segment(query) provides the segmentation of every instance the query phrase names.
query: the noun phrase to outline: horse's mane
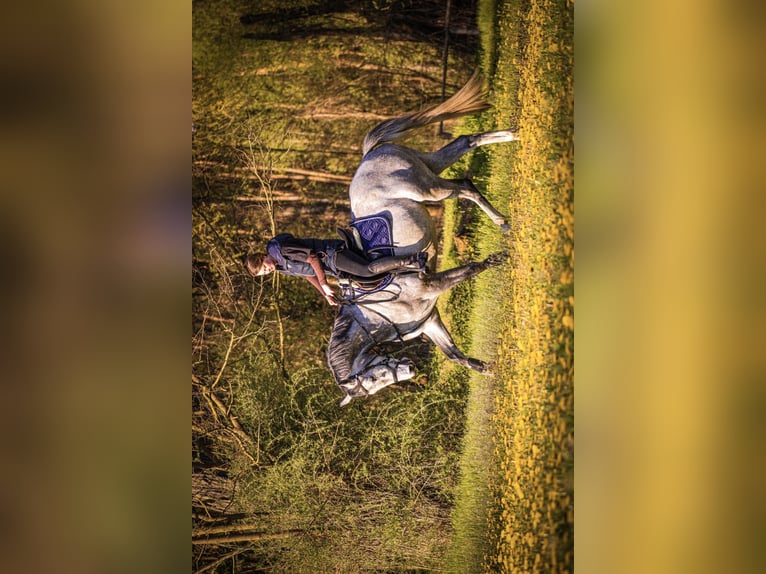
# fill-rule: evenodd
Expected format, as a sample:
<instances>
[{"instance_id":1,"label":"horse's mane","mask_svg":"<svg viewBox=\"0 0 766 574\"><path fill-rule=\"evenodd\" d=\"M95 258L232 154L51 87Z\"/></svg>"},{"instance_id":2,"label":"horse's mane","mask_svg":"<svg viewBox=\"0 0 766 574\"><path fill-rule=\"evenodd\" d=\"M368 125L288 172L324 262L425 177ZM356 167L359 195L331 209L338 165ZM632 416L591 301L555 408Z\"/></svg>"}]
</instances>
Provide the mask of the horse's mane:
<instances>
[{"instance_id":1,"label":"horse's mane","mask_svg":"<svg viewBox=\"0 0 766 574\"><path fill-rule=\"evenodd\" d=\"M348 380L352 374L351 370L355 357L359 350L359 343L357 334L351 332L355 321L353 314L345 305L339 311L336 316L327 350L327 358L328 364L338 384Z\"/></svg>"}]
</instances>

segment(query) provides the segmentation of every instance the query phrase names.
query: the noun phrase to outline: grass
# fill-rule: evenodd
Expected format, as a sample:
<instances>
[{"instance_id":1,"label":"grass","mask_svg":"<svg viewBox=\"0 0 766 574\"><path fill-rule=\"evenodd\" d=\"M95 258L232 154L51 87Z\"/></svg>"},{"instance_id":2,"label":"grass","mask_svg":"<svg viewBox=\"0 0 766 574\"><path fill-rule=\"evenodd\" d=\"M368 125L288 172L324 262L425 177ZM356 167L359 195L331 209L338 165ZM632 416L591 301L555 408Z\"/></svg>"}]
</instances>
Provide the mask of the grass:
<instances>
[{"instance_id":1,"label":"grass","mask_svg":"<svg viewBox=\"0 0 766 574\"><path fill-rule=\"evenodd\" d=\"M466 410L466 427L461 447L460 469L461 475L456 490L452 521L454 536L446 557L446 570L453 572L479 571L485 556L492 551L487 534L487 513L492 501L492 493L488 476L488 463L494 456L491 437L493 433L492 414L494 407L494 391L491 379L466 370L453 368L455 372L464 375L470 390L470 397ZM459 347L470 351L471 356L492 361L498 352L495 335L502 326L502 314L497 311L502 308L501 271L493 269L452 290L449 296L440 300L440 308ZM462 264L470 260L481 260L490 254L506 248L500 229L492 223L475 206L461 205L454 201L445 207L445 222L440 267L447 268ZM486 179L480 175L486 171L486 154L483 150L474 153L465 161L454 168L450 177L458 177L467 167L473 174L473 180L479 189L486 191ZM487 116L482 119L470 118L463 123L461 131L468 133L490 129L486 123L492 120ZM487 195L492 204L503 205L508 199L508 193ZM457 228L465 229L464 237L454 238Z\"/></svg>"},{"instance_id":2,"label":"grass","mask_svg":"<svg viewBox=\"0 0 766 574\"><path fill-rule=\"evenodd\" d=\"M452 519L455 534L446 562L447 570L463 572L564 572L573 570L573 327L574 286L573 141L573 80L572 5L554 5L546 1L490 3L480 6L480 23L491 28L489 49L484 49L484 66L496 66L493 79L496 127L518 126L519 143L489 148L488 180L475 178L492 203L508 214L513 230L509 239L500 237L497 228L480 215L471 225L469 254L478 259L499 248L508 248L512 259L502 272L481 274L472 285L469 298L464 293L447 300L453 323L465 321L467 304L472 309L467 325L451 325L454 331L464 331L471 355L483 358L496 357L496 377L492 380L471 374L466 430L461 457L461 472ZM458 264L453 230L444 232L443 265ZM446 225L459 225L457 209L447 209ZM488 17L493 7L497 10L495 19Z\"/></svg>"}]
</instances>

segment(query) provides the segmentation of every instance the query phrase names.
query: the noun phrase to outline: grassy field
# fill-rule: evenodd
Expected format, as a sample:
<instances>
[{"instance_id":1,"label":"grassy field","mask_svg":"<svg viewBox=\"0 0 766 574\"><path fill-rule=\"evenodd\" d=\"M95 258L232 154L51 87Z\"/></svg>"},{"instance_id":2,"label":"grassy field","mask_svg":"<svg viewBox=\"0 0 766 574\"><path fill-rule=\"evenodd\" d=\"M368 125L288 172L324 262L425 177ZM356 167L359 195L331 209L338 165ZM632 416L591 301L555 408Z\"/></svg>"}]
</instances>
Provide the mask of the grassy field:
<instances>
[{"instance_id":1,"label":"grassy field","mask_svg":"<svg viewBox=\"0 0 766 574\"><path fill-rule=\"evenodd\" d=\"M516 126L521 141L477 153L471 169L489 176L474 178L494 204L509 215L513 230L507 239L485 218L468 216L467 243L446 230L442 259L444 266L452 265L470 256L477 259L499 249L509 249L511 262L502 272L483 274L469 287L455 291L443 305L451 311L452 327L475 357L496 357L496 376L491 380L471 374L471 388L461 462L461 476L452 517L455 534L446 562L449 571L532 572L564 572L573 570L573 501L574 409L573 378L574 335L573 74L573 5L543 1L480 3L480 20L484 42L483 66L493 85L494 118L483 118L484 125L465 125L466 130ZM453 204L445 217L448 226L465 227L462 212Z\"/></svg>"}]
</instances>

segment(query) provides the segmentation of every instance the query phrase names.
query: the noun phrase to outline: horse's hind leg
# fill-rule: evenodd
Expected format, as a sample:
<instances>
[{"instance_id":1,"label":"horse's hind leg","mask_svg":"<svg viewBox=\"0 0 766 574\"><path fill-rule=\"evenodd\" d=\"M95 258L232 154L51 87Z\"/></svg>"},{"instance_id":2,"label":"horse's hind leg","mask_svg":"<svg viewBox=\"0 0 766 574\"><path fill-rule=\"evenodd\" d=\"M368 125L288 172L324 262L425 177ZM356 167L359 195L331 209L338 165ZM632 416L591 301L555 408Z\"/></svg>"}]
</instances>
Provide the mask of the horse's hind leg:
<instances>
[{"instance_id":1,"label":"horse's hind leg","mask_svg":"<svg viewBox=\"0 0 766 574\"><path fill-rule=\"evenodd\" d=\"M440 173L468 152L480 146L517 140L518 138L514 132L507 130L500 130L491 132L460 136L442 148L434 152L420 154L421 158L428 167L436 174Z\"/></svg>"},{"instance_id":2,"label":"horse's hind leg","mask_svg":"<svg viewBox=\"0 0 766 574\"><path fill-rule=\"evenodd\" d=\"M400 191L400 197L419 202L438 202L448 199L459 198L468 199L480 207L489 217L495 223L506 232L510 229L503 214L496 210L476 188L470 179L449 180L440 178L430 173L422 173L420 185L404 187Z\"/></svg>"},{"instance_id":3,"label":"horse's hind leg","mask_svg":"<svg viewBox=\"0 0 766 574\"><path fill-rule=\"evenodd\" d=\"M507 223L505 216L494 208L491 204L475 186L471 180L466 178L459 180L452 180L456 187L456 193L451 196L469 200L476 204L493 222L502 228L503 232L510 232L510 227Z\"/></svg>"}]
</instances>

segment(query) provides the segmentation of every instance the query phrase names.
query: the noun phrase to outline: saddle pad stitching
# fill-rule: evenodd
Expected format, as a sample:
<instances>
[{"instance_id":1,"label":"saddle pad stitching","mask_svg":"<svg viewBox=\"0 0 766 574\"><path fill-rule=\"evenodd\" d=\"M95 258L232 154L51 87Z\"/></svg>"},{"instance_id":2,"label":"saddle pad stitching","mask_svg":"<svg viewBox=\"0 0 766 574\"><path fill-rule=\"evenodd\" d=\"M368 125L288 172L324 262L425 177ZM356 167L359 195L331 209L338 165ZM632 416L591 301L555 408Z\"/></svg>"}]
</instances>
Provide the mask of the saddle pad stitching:
<instances>
[{"instance_id":1,"label":"saddle pad stitching","mask_svg":"<svg viewBox=\"0 0 766 574\"><path fill-rule=\"evenodd\" d=\"M379 215L372 215L356 219L349 224L358 231L361 238L365 253L374 253L379 256L388 256L393 255L393 245L391 229L391 224L385 216Z\"/></svg>"}]
</instances>

